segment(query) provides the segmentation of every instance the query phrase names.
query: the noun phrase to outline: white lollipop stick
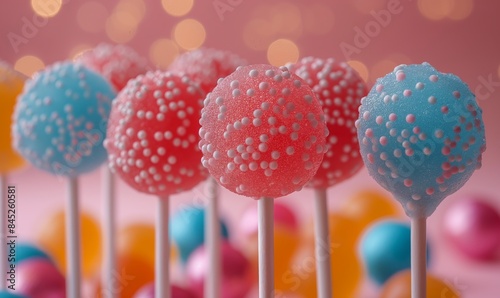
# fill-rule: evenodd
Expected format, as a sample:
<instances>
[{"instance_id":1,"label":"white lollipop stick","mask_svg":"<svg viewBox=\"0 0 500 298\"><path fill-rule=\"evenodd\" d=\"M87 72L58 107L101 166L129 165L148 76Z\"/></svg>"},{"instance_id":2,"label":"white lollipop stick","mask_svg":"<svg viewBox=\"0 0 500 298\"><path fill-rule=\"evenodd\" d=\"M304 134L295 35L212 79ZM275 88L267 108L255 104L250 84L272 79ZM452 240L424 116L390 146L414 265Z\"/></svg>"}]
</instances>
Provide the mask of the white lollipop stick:
<instances>
[{"instance_id":1,"label":"white lollipop stick","mask_svg":"<svg viewBox=\"0 0 500 298\"><path fill-rule=\"evenodd\" d=\"M426 217L413 217L411 220L411 284L412 298L426 298Z\"/></svg>"},{"instance_id":2,"label":"white lollipop stick","mask_svg":"<svg viewBox=\"0 0 500 298\"><path fill-rule=\"evenodd\" d=\"M0 174L0 233L2 241L0 248L0 290L6 289L7 263L7 250L6 239L7 212L6 208L7 204L7 180L6 175Z\"/></svg>"},{"instance_id":3,"label":"white lollipop stick","mask_svg":"<svg viewBox=\"0 0 500 298\"><path fill-rule=\"evenodd\" d=\"M114 175L107 165L102 168L103 190L103 199L104 203L103 214L104 231L103 235L104 251L104 267L102 285L109 284L109 286L104 288L103 298L115 298L117 295L112 285L116 282L115 270L116 272L116 263L115 250L116 246L115 237L115 179Z\"/></svg>"},{"instance_id":4,"label":"white lollipop stick","mask_svg":"<svg viewBox=\"0 0 500 298\"><path fill-rule=\"evenodd\" d=\"M259 267L259 298L274 298L274 199L265 197L258 200L258 245Z\"/></svg>"},{"instance_id":5,"label":"white lollipop stick","mask_svg":"<svg viewBox=\"0 0 500 298\"><path fill-rule=\"evenodd\" d=\"M66 244L67 266L67 297L74 298L79 298L81 294L80 285L81 270L80 255L80 228L79 207L78 184L77 178L68 178L67 209L65 217L66 225Z\"/></svg>"},{"instance_id":6,"label":"white lollipop stick","mask_svg":"<svg viewBox=\"0 0 500 298\"><path fill-rule=\"evenodd\" d=\"M330 242L328 218L328 206L327 202L326 189L316 189L315 193L314 210L315 214L314 218L316 263L318 298L332 298L332 282L331 261Z\"/></svg>"},{"instance_id":7,"label":"white lollipop stick","mask_svg":"<svg viewBox=\"0 0 500 298\"><path fill-rule=\"evenodd\" d=\"M205 237L208 250L210 274L208 274L208 280L204 290L204 297L209 298L220 298L220 271L221 273L220 265L220 231L218 205L218 184L211 176L208 181L208 187L209 189L207 211L205 221Z\"/></svg>"},{"instance_id":8,"label":"white lollipop stick","mask_svg":"<svg viewBox=\"0 0 500 298\"><path fill-rule=\"evenodd\" d=\"M170 246L169 231L169 196L158 197L157 217L156 228L155 226L156 233L155 246L156 253L155 257L156 261L155 272L155 297L160 298L170 298L171 296L169 270Z\"/></svg>"}]
</instances>

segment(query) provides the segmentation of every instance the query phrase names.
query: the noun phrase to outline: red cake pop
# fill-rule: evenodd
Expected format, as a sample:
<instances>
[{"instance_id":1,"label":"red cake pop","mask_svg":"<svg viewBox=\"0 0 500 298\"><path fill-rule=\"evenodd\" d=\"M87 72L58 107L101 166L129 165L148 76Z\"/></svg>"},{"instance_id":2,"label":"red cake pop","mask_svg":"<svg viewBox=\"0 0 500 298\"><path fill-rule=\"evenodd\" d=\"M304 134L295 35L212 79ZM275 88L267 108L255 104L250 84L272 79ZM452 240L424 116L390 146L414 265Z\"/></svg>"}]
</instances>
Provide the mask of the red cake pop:
<instances>
[{"instance_id":1,"label":"red cake pop","mask_svg":"<svg viewBox=\"0 0 500 298\"><path fill-rule=\"evenodd\" d=\"M286 67L278 68L268 65L252 65L239 68L232 74L220 81L215 89L206 98L200 122L202 126L200 130L200 147L203 153L202 163L221 185L234 192L245 196L274 198L286 195L301 188L316 172L326 150L325 139L328 133L321 107L310 87L299 77L290 73Z\"/></svg>"},{"instance_id":2,"label":"red cake pop","mask_svg":"<svg viewBox=\"0 0 500 298\"><path fill-rule=\"evenodd\" d=\"M199 119L203 93L187 76L180 76L165 72L156 71L141 75L130 81L115 99L109 121L106 142L111 169L116 172L130 185L139 191L160 196L165 196L190 189L207 177L206 172L200 164L201 153L197 145L199 138L197 134L200 127Z\"/></svg>"},{"instance_id":3,"label":"red cake pop","mask_svg":"<svg viewBox=\"0 0 500 298\"><path fill-rule=\"evenodd\" d=\"M184 73L190 77L193 80L199 83L201 88L207 93L211 92L216 85L219 78L223 78L235 71L238 66L242 66L248 64L245 60L236 55L226 51L206 48L203 48L187 52L181 55L170 65L169 70L176 73Z\"/></svg>"},{"instance_id":4,"label":"red cake pop","mask_svg":"<svg viewBox=\"0 0 500 298\"><path fill-rule=\"evenodd\" d=\"M147 61L136 53L133 49L123 45L112 45L103 43L98 45L94 49L84 52L77 60L81 61L84 65L94 70L104 76L114 87L118 91L122 90L126 85L129 80L147 71Z\"/></svg>"},{"instance_id":5,"label":"red cake pop","mask_svg":"<svg viewBox=\"0 0 500 298\"><path fill-rule=\"evenodd\" d=\"M337 61L331 58L325 59L306 57L293 66L294 73L306 81L316 94L325 114L326 122L329 133L327 140L327 146L328 150L325 154L323 161L316 174L308 185L315 188L328 188L352 176L362 168L363 162L359 152L359 147L355 122L358 118L358 110L361 100L367 93L367 87L359 75L346 63Z\"/></svg>"}]
</instances>

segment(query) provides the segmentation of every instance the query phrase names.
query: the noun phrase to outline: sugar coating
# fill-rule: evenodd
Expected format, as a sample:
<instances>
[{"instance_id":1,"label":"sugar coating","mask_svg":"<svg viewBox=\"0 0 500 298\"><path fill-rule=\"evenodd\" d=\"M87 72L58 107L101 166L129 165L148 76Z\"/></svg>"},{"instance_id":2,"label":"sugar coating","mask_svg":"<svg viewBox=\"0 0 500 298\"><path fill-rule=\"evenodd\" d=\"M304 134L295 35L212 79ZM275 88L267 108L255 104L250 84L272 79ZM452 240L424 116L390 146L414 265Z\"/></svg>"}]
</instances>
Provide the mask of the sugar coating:
<instances>
[{"instance_id":1,"label":"sugar coating","mask_svg":"<svg viewBox=\"0 0 500 298\"><path fill-rule=\"evenodd\" d=\"M119 91L124 88L129 80L145 73L148 69L148 67L146 59L140 56L131 48L124 45L114 45L103 43L90 50L85 52L76 59L86 66L98 72L111 82L115 90Z\"/></svg>"},{"instance_id":2,"label":"sugar coating","mask_svg":"<svg viewBox=\"0 0 500 298\"><path fill-rule=\"evenodd\" d=\"M25 164L23 158L16 152L12 146L12 137L11 132L12 120L12 116L17 97L22 91L26 77L12 69L8 64L0 60L0 174L7 173L20 168Z\"/></svg>"},{"instance_id":3,"label":"sugar coating","mask_svg":"<svg viewBox=\"0 0 500 298\"><path fill-rule=\"evenodd\" d=\"M33 165L52 174L73 177L94 170L106 160L106 152L103 146L106 129L106 124L111 107L111 101L116 95L111 86L103 77L79 63L64 62L53 64L35 75L32 79L26 82L23 92L19 97L14 112L12 130L14 146L21 155Z\"/></svg>"},{"instance_id":4,"label":"sugar coating","mask_svg":"<svg viewBox=\"0 0 500 298\"><path fill-rule=\"evenodd\" d=\"M169 195L191 189L207 177L207 172L200 164L201 152L198 147L199 138L198 133L200 127L199 120L204 94L201 89L186 76L179 76L168 72L152 71L132 79L118 95L113 104L109 122L107 138L105 144L109 154L109 162L110 168L132 187L141 192L162 196Z\"/></svg>"},{"instance_id":5,"label":"sugar coating","mask_svg":"<svg viewBox=\"0 0 500 298\"><path fill-rule=\"evenodd\" d=\"M426 62L421 65L403 65L396 67L393 72L378 80L366 98L362 99L357 125L362 157L370 173L379 184L391 192L404 208L408 216L430 216L442 200L462 187L476 169L481 168L481 157L486 148L482 112L468 86L455 75L440 73Z\"/></svg>"},{"instance_id":6,"label":"sugar coating","mask_svg":"<svg viewBox=\"0 0 500 298\"><path fill-rule=\"evenodd\" d=\"M359 147L355 122L358 117L358 110L361 100L368 92L366 85L357 73L346 63L335 60L331 58L325 59L306 57L293 66L294 73L303 79L311 86L323 109L329 134L326 140L327 151L316 174L307 185L316 188L327 188L343 181L358 172L364 166L359 151Z\"/></svg>"},{"instance_id":7,"label":"sugar coating","mask_svg":"<svg viewBox=\"0 0 500 298\"><path fill-rule=\"evenodd\" d=\"M205 99L200 122L202 126L200 130L201 141L199 145L203 153L202 163L220 184L231 191L245 196L274 198L283 196L300 189L316 172L326 150L325 139L328 134L321 107L310 87L299 77L290 73L286 67L278 68L268 65L252 65L238 68L234 73L219 81L218 85Z\"/></svg>"},{"instance_id":8,"label":"sugar coating","mask_svg":"<svg viewBox=\"0 0 500 298\"><path fill-rule=\"evenodd\" d=\"M208 48L201 48L179 55L172 63L169 67L169 70L176 73L183 73L189 76L193 80L199 83L204 92L207 94L213 90L217 84L218 80L227 76L236 70L236 68L248 64L245 60L230 52Z\"/></svg>"}]
</instances>

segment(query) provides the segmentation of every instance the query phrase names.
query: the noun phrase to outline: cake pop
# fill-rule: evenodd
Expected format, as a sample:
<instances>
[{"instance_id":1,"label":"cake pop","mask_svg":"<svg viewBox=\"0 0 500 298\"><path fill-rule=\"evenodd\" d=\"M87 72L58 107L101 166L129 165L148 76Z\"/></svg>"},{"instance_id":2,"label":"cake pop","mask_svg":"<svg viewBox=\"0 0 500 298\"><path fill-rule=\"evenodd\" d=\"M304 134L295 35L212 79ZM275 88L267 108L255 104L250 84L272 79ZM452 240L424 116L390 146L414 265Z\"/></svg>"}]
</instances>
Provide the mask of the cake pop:
<instances>
[{"instance_id":1,"label":"cake pop","mask_svg":"<svg viewBox=\"0 0 500 298\"><path fill-rule=\"evenodd\" d=\"M358 74L347 63L338 61L332 58L325 59L306 57L293 66L294 73L306 81L315 93L322 107L325 117L327 127L330 133L326 140L327 150L323 160L317 172L308 184L308 186L315 188L316 195L314 203L315 216L314 216L317 246L316 255L319 297L323 298L332 297L332 283L330 261L330 251L321 249L323 243L329 243L328 220L328 209L326 188L341 182L358 172L362 167L362 160L359 154L359 148L356 129L354 124L358 116L358 110L361 98L366 95L367 91L366 85Z\"/></svg>"},{"instance_id":2,"label":"cake pop","mask_svg":"<svg viewBox=\"0 0 500 298\"><path fill-rule=\"evenodd\" d=\"M279 68L267 65L252 65L238 68L235 72L221 80L205 100L201 118L200 141L199 145L203 153L202 163L219 184L231 191L244 196L259 198L259 267L260 297L265 298L273 295L273 217L273 199L298 190L314 176L326 150L325 139L328 133L321 108L313 92L302 79L292 73L285 67Z\"/></svg>"},{"instance_id":3,"label":"cake pop","mask_svg":"<svg viewBox=\"0 0 500 298\"><path fill-rule=\"evenodd\" d=\"M482 154L486 148L482 112L468 86L455 75L440 73L427 62L420 65L403 65L396 67L393 72L378 80L368 95L363 99L359 112L359 118L356 123L363 160L371 176L383 187L392 193L395 198L401 203L406 213L412 220L412 249L413 297L425 297L425 226L426 217L430 216L442 200L462 187L476 169L480 168Z\"/></svg>"},{"instance_id":4,"label":"cake pop","mask_svg":"<svg viewBox=\"0 0 500 298\"><path fill-rule=\"evenodd\" d=\"M156 71L147 73L131 80L114 101L108 127L106 145L109 155L109 163L111 170L117 173L125 182L138 191L158 196L159 202L156 229L156 292L159 297L170 297L169 286L168 265L169 261L168 220L168 196L191 189L207 177L206 170L201 166L200 159L202 154L197 145L198 141L199 119L203 93L187 76L181 76L166 72Z\"/></svg>"}]
</instances>

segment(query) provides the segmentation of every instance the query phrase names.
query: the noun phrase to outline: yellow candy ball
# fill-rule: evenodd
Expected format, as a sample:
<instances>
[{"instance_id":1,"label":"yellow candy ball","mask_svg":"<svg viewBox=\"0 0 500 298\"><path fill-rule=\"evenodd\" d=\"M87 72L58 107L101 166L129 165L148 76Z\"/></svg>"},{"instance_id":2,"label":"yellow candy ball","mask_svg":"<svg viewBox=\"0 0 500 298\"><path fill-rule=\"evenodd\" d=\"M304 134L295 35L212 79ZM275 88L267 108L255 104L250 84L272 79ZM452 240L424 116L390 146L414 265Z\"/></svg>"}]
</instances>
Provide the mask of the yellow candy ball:
<instances>
[{"instance_id":1,"label":"yellow candy ball","mask_svg":"<svg viewBox=\"0 0 500 298\"><path fill-rule=\"evenodd\" d=\"M363 230L374 222L383 218L394 217L400 217L402 214L400 206L391 198L378 191L370 190L365 190L356 193L342 204L339 213L340 213L355 220Z\"/></svg>"},{"instance_id":2,"label":"yellow candy ball","mask_svg":"<svg viewBox=\"0 0 500 298\"><path fill-rule=\"evenodd\" d=\"M12 116L17 97L21 93L26 78L12 69L6 64L0 61L0 175L18 169L24 165L24 161L20 155L13 149L12 145L11 130Z\"/></svg>"},{"instance_id":3,"label":"yellow candy ball","mask_svg":"<svg viewBox=\"0 0 500 298\"><path fill-rule=\"evenodd\" d=\"M120 255L129 255L141 259L154 268L155 264L155 229L154 225L145 223L137 223L135 224L130 224L119 231L117 241L117 250ZM172 245L170 251L170 259L174 261L177 257L177 251L174 245Z\"/></svg>"},{"instance_id":4,"label":"yellow candy ball","mask_svg":"<svg viewBox=\"0 0 500 298\"><path fill-rule=\"evenodd\" d=\"M411 272L408 270L398 273L390 278L384 285L381 291L380 298L411 298ZM437 297L456 298L460 298L459 293L455 289L438 278L430 274L427 274L427 290L426 288L427 297Z\"/></svg>"},{"instance_id":5,"label":"yellow candy ball","mask_svg":"<svg viewBox=\"0 0 500 298\"><path fill-rule=\"evenodd\" d=\"M80 213L80 220L81 242L81 262L83 276L88 278L95 274L98 270L101 262L102 246L101 233L99 224L92 216L86 213ZM41 248L47 252L53 259L63 273L65 274L67 268L66 264L65 223L65 212L59 211L50 217L42 224L37 238Z\"/></svg>"}]
</instances>

